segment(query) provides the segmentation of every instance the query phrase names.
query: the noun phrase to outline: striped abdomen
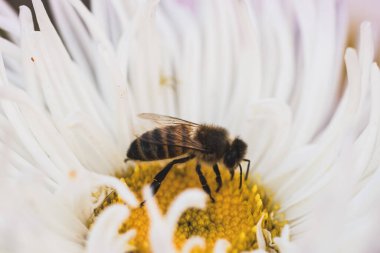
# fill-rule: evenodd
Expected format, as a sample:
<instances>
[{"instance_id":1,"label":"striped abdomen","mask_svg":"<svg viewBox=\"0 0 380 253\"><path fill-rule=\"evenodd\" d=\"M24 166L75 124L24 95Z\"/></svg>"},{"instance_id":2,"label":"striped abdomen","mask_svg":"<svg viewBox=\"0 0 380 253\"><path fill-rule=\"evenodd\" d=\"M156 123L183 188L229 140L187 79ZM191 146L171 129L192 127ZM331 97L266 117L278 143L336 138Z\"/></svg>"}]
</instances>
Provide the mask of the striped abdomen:
<instances>
[{"instance_id":1,"label":"striped abdomen","mask_svg":"<svg viewBox=\"0 0 380 253\"><path fill-rule=\"evenodd\" d=\"M181 146L182 145L184 136L188 136L190 133L186 126L182 125L178 125L174 126L168 126L161 128L157 128L153 130L147 132L142 135L134 140L131 144L127 153L127 157L132 160L149 161L167 159L179 156L189 152L189 149Z\"/></svg>"}]
</instances>

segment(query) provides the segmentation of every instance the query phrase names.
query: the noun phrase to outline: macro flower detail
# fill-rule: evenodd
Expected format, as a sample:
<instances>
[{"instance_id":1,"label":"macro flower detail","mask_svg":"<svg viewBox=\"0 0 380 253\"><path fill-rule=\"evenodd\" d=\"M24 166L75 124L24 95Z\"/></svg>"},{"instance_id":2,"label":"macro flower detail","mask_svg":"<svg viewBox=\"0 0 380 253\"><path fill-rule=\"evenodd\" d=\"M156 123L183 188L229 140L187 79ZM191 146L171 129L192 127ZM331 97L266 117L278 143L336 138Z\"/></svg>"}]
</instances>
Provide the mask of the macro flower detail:
<instances>
[{"instance_id":1,"label":"macro flower detail","mask_svg":"<svg viewBox=\"0 0 380 253\"><path fill-rule=\"evenodd\" d=\"M4 0L0 0L0 196L0 252L238 252L375 252L380 247L377 237L379 215L380 137L380 72L374 60L375 50L371 25L365 21L361 26L357 49L346 48L349 23L344 0L273 1L227 0L216 1L162 0L124 1L91 1L89 9L80 0L50 1L50 18L40 0L33 0L34 22L31 10L23 5L16 13ZM218 193L212 168L205 166L204 172L216 201L212 203L202 190L195 171L196 161L192 160L173 168L154 198L148 186L155 174L166 163L157 161L149 163L124 163L129 145L147 127L135 117L143 112L175 116L194 122L221 125L248 144L247 156L252 165L248 179L239 190L238 172L231 182L227 168L221 167L223 185ZM144 207L138 205L146 199Z\"/></svg>"},{"instance_id":2,"label":"macro flower detail","mask_svg":"<svg viewBox=\"0 0 380 253\"><path fill-rule=\"evenodd\" d=\"M279 205L274 203L266 189L256 183L244 182L241 191L239 187L239 178L235 176L234 181L230 181L230 176L227 170L223 168L222 173L223 185L219 193L215 193L215 204L208 200L204 210L196 209L189 209L184 212L176 223L177 227L173 240L179 250L187 240L195 235L206 239L206 251L211 251L218 239L226 239L231 243L231 247L236 251L250 250L258 248L257 235L259 229L263 239L269 242L279 235L286 222L284 215L279 213ZM195 162L188 163L173 169L163 183L161 188L156 197L161 212L167 213L175 197L186 189L201 188L195 169ZM118 232L123 233L132 229L137 229L137 237L130 243L140 252L149 252L149 218L144 208L139 207L133 210L130 216L122 226ZM121 181L131 188L142 202L141 192L144 185L150 184L155 174L162 168L158 165L154 165L132 168L127 176L122 177ZM101 206L94 211L97 216L112 203L124 203L117 196L116 192L110 192ZM205 173L206 178L214 178L212 168L206 168ZM216 189L217 185L215 181L210 181L210 189ZM273 242L270 246L275 250ZM262 224L258 229L257 224Z\"/></svg>"}]
</instances>

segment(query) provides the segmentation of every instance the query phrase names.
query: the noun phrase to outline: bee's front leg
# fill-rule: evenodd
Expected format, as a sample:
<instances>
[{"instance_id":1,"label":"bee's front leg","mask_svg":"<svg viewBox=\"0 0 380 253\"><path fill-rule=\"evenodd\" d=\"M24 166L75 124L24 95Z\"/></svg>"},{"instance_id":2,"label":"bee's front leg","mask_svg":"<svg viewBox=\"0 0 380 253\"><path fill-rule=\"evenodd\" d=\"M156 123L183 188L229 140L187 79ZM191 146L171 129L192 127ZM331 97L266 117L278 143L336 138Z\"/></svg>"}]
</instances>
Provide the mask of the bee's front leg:
<instances>
[{"instance_id":1,"label":"bee's front leg","mask_svg":"<svg viewBox=\"0 0 380 253\"><path fill-rule=\"evenodd\" d=\"M211 191L206 179L203 174L201 170L201 166L198 162L196 166L196 171L199 177L199 179L202 185L203 190L208 194L212 202L214 203L215 201L211 194Z\"/></svg>"}]
</instances>

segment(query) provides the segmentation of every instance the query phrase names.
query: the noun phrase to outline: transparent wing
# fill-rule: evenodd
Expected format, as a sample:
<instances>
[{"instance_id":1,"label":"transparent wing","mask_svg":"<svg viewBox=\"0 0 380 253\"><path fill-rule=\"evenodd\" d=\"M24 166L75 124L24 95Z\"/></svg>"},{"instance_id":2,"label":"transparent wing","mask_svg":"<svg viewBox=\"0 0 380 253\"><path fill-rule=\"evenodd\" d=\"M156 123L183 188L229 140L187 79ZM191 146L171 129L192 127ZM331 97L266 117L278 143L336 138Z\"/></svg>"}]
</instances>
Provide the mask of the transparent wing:
<instances>
[{"instance_id":1,"label":"transparent wing","mask_svg":"<svg viewBox=\"0 0 380 253\"><path fill-rule=\"evenodd\" d=\"M182 147L186 148L200 151L207 152L207 151L200 142L194 139L194 137L197 126L188 125L182 124L176 125L171 125L158 128L147 132L140 136L140 140L150 143L158 145L164 145Z\"/></svg>"},{"instance_id":2,"label":"transparent wing","mask_svg":"<svg viewBox=\"0 0 380 253\"><path fill-rule=\"evenodd\" d=\"M198 126L200 125L189 121L170 116L162 115L151 113L142 113L137 116L140 118L150 120L162 126L173 125L180 125L182 124L192 126Z\"/></svg>"}]
</instances>

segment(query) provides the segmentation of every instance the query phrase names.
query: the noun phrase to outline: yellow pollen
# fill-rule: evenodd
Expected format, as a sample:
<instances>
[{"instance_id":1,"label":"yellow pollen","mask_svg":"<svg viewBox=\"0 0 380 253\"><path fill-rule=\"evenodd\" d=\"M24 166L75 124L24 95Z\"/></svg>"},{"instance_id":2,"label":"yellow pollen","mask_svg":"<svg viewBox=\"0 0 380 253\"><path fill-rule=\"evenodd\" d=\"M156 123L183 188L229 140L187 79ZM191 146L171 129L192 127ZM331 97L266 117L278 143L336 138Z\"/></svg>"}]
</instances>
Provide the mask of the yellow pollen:
<instances>
[{"instance_id":1,"label":"yellow pollen","mask_svg":"<svg viewBox=\"0 0 380 253\"><path fill-rule=\"evenodd\" d=\"M236 171L234 180L230 181L230 174L224 167L220 168L223 184L219 192L215 192L217 185L212 167L203 166L202 170L211 189L215 202L208 201L206 209L189 209L183 213L179 220L174 239L175 244L180 250L186 240L192 236L200 236L206 239L206 250L197 248L191 252L211 252L217 239L226 239L232 244L228 252L238 252L252 250L258 248L256 237L256 225L263 216L262 227L265 239L271 250L277 251L277 247L272 242L273 238L280 235L281 230L287 222L282 214L278 212L280 206L274 202L270 193L262 186L249 180L243 183L242 189L239 189L239 173ZM162 212L166 213L173 199L181 192L188 188L201 187L195 168L195 162L191 161L185 164L175 166L166 177L155 197ZM151 252L149 242L149 220L145 207L132 210L130 217L120 227L119 233L123 233L133 228L137 230L137 235L131 242L138 252ZM144 163L130 169L128 174L120 178L142 201L141 194L143 186L151 183L154 176L163 167L158 163ZM95 217L108 205L121 201L113 191L94 212Z\"/></svg>"}]
</instances>

